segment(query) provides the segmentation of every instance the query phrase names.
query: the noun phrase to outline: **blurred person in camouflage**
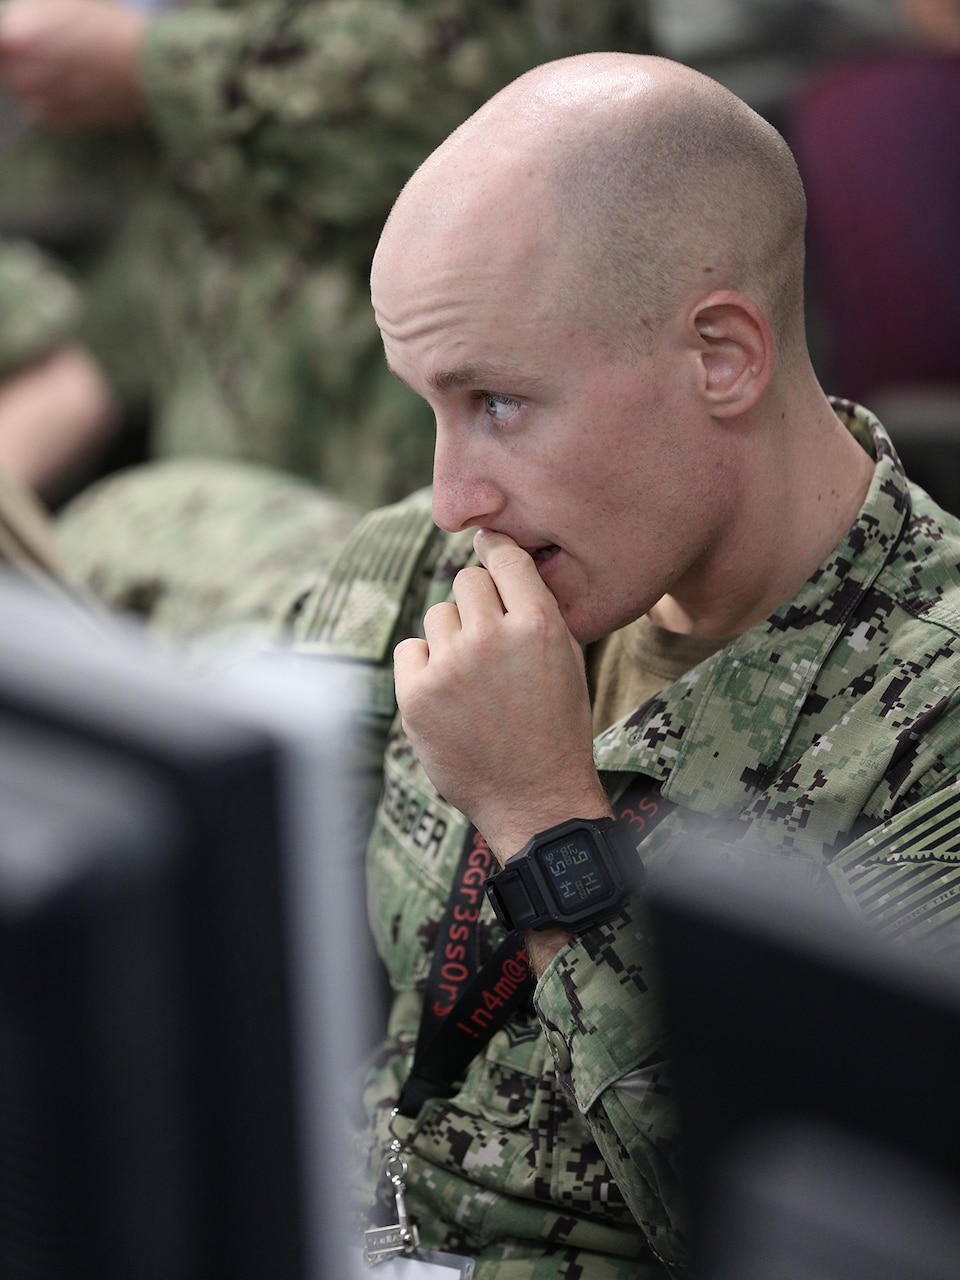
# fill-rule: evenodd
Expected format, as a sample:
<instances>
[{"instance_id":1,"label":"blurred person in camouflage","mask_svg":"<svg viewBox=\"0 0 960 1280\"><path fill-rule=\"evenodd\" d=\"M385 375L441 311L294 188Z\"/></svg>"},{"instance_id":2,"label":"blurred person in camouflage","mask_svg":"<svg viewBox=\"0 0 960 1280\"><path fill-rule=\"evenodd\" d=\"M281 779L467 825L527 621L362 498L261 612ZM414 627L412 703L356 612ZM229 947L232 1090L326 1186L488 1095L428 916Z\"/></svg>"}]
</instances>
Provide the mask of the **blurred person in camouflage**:
<instances>
[{"instance_id":1,"label":"blurred person in camouflage","mask_svg":"<svg viewBox=\"0 0 960 1280\"><path fill-rule=\"evenodd\" d=\"M95 509L103 519L85 519L77 546L64 547L43 499L55 499L72 477L86 475L91 450L102 449L117 426L117 406L109 382L92 354L78 340L85 299L56 261L28 242L0 240L0 570L14 570L39 588L93 616L100 616L99 600L109 599L114 609L149 617L155 631L201 648L213 633L212 645L259 644L277 636L297 599L323 581L324 565L358 519L354 509L334 495L260 467L227 461L173 460L131 472L119 498ZM91 540L98 548L121 544L137 565L133 581L117 572L94 575L89 590L80 579L84 551ZM183 553L191 543L204 546L202 558Z\"/></svg>"},{"instance_id":2,"label":"blurred person in camouflage","mask_svg":"<svg viewBox=\"0 0 960 1280\"><path fill-rule=\"evenodd\" d=\"M397 191L425 154L497 87L544 58L597 47L647 48L645 8L639 0L513 2L509 0L351 0L189 3L152 12L96 0L12 0L0 9L0 81L42 129L109 135L115 145L123 129L152 155L153 174L141 199L135 181L117 197L133 199L98 279L107 281L102 297L126 290L113 336L97 331L104 363L119 382L146 380L152 410L152 452L158 457L189 454L252 460L308 475L365 507L392 499L429 480L432 440L429 414L385 375L367 296L368 265L384 218Z\"/></svg>"},{"instance_id":3,"label":"blurred person in camouflage","mask_svg":"<svg viewBox=\"0 0 960 1280\"><path fill-rule=\"evenodd\" d=\"M960 524L906 479L884 427L863 407L825 397L810 364L803 324L804 196L794 161L778 132L716 82L666 59L607 54L571 59L532 71L490 101L424 163L396 201L375 255L371 291L389 368L429 404L437 420L433 491L366 516L297 620L298 652L370 664L369 763L380 794L367 847L369 916L395 992L388 1032L365 1095L375 1135L368 1171L382 1204L367 1247L389 1253L418 1230L421 1247L475 1259L477 1280L620 1279L683 1273L687 1262L670 1068L657 1000L655 956L636 870L683 857L694 836L805 862L813 879L894 942L955 950L960 869L948 846L960 816ZM480 886L491 874L497 917ZM577 905L548 878L556 867Z\"/></svg>"},{"instance_id":4,"label":"blurred person in camouflage","mask_svg":"<svg viewBox=\"0 0 960 1280\"><path fill-rule=\"evenodd\" d=\"M82 313L82 300L72 282L32 243L0 240L0 476L48 499L54 497L66 477L109 439L116 425L117 409L109 383L93 356L76 340Z\"/></svg>"}]
</instances>

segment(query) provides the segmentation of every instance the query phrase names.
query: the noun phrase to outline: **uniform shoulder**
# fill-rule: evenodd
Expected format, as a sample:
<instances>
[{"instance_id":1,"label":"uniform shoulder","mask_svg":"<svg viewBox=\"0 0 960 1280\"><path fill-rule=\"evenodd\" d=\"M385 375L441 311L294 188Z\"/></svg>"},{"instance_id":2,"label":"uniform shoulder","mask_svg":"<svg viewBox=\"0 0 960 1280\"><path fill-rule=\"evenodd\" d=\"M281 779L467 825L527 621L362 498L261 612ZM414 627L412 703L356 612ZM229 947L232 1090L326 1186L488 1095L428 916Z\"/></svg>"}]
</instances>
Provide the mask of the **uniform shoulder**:
<instances>
[{"instance_id":1,"label":"uniform shoulder","mask_svg":"<svg viewBox=\"0 0 960 1280\"><path fill-rule=\"evenodd\" d=\"M888 567L888 577L896 583L899 600L904 608L913 615L946 628L960 636L960 519L942 508L918 486L911 484L912 513Z\"/></svg>"},{"instance_id":2,"label":"uniform shoulder","mask_svg":"<svg viewBox=\"0 0 960 1280\"><path fill-rule=\"evenodd\" d=\"M336 555L321 586L304 603L298 618L294 639L300 648L376 663L386 661L397 638L422 611L438 572L442 577L450 557L447 549L456 536L444 534L433 522L430 490L420 490L398 503L365 514Z\"/></svg>"}]
</instances>

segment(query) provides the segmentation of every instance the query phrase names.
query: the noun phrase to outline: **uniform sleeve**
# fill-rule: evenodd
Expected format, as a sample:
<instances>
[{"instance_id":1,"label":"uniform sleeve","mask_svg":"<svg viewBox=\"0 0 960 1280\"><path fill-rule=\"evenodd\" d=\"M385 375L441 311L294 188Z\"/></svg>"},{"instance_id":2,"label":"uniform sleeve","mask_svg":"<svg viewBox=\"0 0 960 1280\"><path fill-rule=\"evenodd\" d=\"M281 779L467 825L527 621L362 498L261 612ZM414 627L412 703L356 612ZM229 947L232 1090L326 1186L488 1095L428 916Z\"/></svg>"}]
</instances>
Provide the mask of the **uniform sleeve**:
<instances>
[{"instance_id":1,"label":"uniform sleeve","mask_svg":"<svg viewBox=\"0 0 960 1280\"><path fill-rule=\"evenodd\" d=\"M656 984L650 926L641 902L633 899L616 918L584 932L578 940L562 950L540 979L534 1000L554 1055L559 1081L587 1121L612 1174L655 1253L674 1274L682 1274L684 1264L683 1209L676 1170L677 1140L675 1113L661 1018L655 996Z\"/></svg>"},{"instance_id":2,"label":"uniform sleeve","mask_svg":"<svg viewBox=\"0 0 960 1280\"><path fill-rule=\"evenodd\" d=\"M0 243L0 378L5 377L21 366L74 337L82 308L79 294L67 277L38 249L26 242L5 240Z\"/></svg>"},{"instance_id":3,"label":"uniform sleeve","mask_svg":"<svg viewBox=\"0 0 960 1280\"><path fill-rule=\"evenodd\" d=\"M534 62L577 49L607 47L611 38L628 48L646 48L645 7L634 0L600 0L589 6L554 0L537 5L517 5L506 0L402 3L397 0L328 0L324 3L273 2L234 9L186 9L160 14L151 22L143 50L143 79L150 125L179 184L201 198L226 201L231 190L243 191L248 204L251 186L268 206L285 201L307 217L345 226L391 201L420 159L491 93Z\"/></svg>"},{"instance_id":4,"label":"uniform sleeve","mask_svg":"<svg viewBox=\"0 0 960 1280\"><path fill-rule=\"evenodd\" d=\"M898 946L915 946L930 952L954 956L960 948L957 939L960 916L960 780L954 775L934 792L869 830L842 850L829 866L830 877L852 914L863 920L880 939Z\"/></svg>"}]
</instances>

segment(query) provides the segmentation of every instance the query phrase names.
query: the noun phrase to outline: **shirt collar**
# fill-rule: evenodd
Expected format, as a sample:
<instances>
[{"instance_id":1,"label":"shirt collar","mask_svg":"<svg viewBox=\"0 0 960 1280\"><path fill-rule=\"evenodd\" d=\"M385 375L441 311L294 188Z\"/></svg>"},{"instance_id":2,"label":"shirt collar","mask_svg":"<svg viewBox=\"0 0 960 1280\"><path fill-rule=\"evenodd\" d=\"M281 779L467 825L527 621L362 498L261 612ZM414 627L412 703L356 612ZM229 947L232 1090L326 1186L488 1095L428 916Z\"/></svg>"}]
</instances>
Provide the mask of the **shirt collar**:
<instances>
[{"instance_id":1,"label":"shirt collar","mask_svg":"<svg viewBox=\"0 0 960 1280\"><path fill-rule=\"evenodd\" d=\"M876 458L874 476L860 512L849 532L793 599L600 736L595 743L596 764L601 771L642 772L661 780L667 798L701 812L736 813L762 783L779 759L812 686L826 658L897 545L912 510L907 481L891 441L878 420L866 410L847 401L833 401L834 408L845 425Z\"/></svg>"}]
</instances>

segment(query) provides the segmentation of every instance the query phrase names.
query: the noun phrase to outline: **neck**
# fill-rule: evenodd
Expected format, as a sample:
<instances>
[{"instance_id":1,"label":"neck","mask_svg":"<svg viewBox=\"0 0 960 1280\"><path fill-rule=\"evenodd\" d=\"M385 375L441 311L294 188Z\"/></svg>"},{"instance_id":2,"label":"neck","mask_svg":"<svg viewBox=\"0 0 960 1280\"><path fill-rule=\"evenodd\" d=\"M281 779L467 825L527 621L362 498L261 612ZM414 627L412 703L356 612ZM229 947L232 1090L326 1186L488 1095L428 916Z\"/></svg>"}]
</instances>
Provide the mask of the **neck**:
<instances>
[{"instance_id":1,"label":"neck","mask_svg":"<svg viewBox=\"0 0 960 1280\"><path fill-rule=\"evenodd\" d=\"M730 637L749 629L792 598L847 533L862 505L875 465L837 417L819 388L807 410L792 421L786 416L747 446L753 451L744 483L732 507L730 522L710 554L656 603L648 615L659 627L682 634Z\"/></svg>"}]
</instances>

